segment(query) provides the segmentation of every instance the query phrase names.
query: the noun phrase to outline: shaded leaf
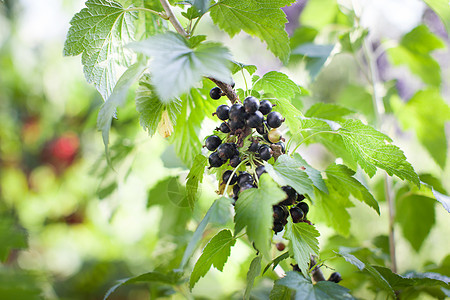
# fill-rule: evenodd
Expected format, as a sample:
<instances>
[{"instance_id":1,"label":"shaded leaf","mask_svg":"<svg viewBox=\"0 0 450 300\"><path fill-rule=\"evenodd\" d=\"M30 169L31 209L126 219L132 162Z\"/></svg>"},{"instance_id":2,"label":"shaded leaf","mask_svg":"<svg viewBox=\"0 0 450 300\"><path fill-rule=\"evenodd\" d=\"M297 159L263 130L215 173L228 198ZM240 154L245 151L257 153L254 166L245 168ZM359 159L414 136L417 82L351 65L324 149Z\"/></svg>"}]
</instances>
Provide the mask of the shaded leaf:
<instances>
[{"instance_id":1,"label":"shaded leaf","mask_svg":"<svg viewBox=\"0 0 450 300\"><path fill-rule=\"evenodd\" d=\"M206 165L207 166L208 162L207 158L201 154L198 154L195 158L191 169L187 177L186 187L187 191L187 200L191 209L193 209L195 202L197 199L198 185L203 181L203 177L205 170Z\"/></svg>"},{"instance_id":2,"label":"shaded leaf","mask_svg":"<svg viewBox=\"0 0 450 300\"><path fill-rule=\"evenodd\" d=\"M424 0L425 3L433 9L436 14L440 17L446 28L447 32L447 34L450 34L450 6L447 0Z\"/></svg>"},{"instance_id":3,"label":"shaded leaf","mask_svg":"<svg viewBox=\"0 0 450 300\"><path fill-rule=\"evenodd\" d=\"M249 271L247 273L247 283L244 295L244 299L249 299L251 290L254 284L255 279L260 275L261 269L261 264L262 256L258 254L252 261L250 265Z\"/></svg>"}]
</instances>

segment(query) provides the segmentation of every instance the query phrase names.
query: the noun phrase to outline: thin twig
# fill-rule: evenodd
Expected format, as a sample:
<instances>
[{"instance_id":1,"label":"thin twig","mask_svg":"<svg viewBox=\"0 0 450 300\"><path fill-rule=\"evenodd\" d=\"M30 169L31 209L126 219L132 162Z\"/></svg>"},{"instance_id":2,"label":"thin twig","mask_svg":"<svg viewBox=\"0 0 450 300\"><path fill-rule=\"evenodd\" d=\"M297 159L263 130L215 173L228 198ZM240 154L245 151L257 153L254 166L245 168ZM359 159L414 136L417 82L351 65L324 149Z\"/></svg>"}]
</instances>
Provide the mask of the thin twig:
<instances>
[{"instance_id":1,"label":"thin twig","mask_svg":"<svg viewBox=\"0 0 450 300\"><path fill-rule=\"evenodd\" d=\"M188 37L188 35L184 29L181 24L175 16L172 10L170 5L167 0L160 0L160 2L164 9L170 22L174 27L177 32L181 35L185 37Z\"/></svg>"},{"instance_id":2,"label":"thin twig","mask_svg":"<svg viewBox=\"0 0 450 300\"><path fill-rule=\"evenodd\" d=\"M233 104L237 102L241 102L235 91L231 85L225 83L211 77L208 77L208 80L209 79L215 83L225 94L228 98Z\"/></svg>"}]
</instances>

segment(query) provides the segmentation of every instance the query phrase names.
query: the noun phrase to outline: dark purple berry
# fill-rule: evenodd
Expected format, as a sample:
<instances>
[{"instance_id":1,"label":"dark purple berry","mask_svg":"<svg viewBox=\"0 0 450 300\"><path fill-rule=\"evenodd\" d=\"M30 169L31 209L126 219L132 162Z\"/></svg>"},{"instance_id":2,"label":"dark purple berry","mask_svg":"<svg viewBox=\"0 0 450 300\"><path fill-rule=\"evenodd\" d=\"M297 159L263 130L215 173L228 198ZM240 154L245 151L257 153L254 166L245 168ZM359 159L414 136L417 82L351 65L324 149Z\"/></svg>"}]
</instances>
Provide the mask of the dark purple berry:
<instances>
[{"instance_id":1,"label":"dark purple berry","mask_svg":"<svg viewBox=\"0 0 450 300\"><path fill-rule=\"evenodd\" d=\"M249 146L248 151L251 152L256 152L258 150L259 146L258 142L253 141L251 145Z\"/></svg>"},{"instance_id":2,"label":"dark purple berry","mask_svg":"<svg viewBox=\"0 0 450 300\"><path fill-rule=\"evenodd\" d=\"M298 202L300 202L304 200L305 198L305 196L301 194L298 194L297 201Z\"/></svg>"},{"instance_id":3,"label":"dark purple berry","mask_svg":"<svg viewBox=\"0 0 450 300\"><path fill-rule=\"evenodd\" d=\"M339 283L342 279L342 278L339 272L336 272L332 273L328 279L328 281L335 282L335 283Z\"/></svg>"},{"instance_id":4,"label":"dark purple berry","mask_svg":"<svg viewBox=\"0 0 450 300\"><path fill-rule=\"evenodd\" d=\"M274 144L276 145L280 145L281 147L281 151L283 154L286 153L285 144L281 141L278 142Z\"/></svg>"},{"instance_id":5,"label":"dark purple berry","mask_svg":"<svg viewBox=\"0 0 450 300\"><path fill-rule=\"evenodd\" d=\"M240 192L242 192L248 189L254 188L255 187L251 184L246 182L242 185L239 185L240 189Z\"/></svg>"},{"instance_id":6,"label":"dark purple berry","mask_svg":"<svg viewBox=\"0 0 450 300\"><path fill-rule=\"evenodd\" d=\"M227 122L222 122L219 127L219 130L224 133L229 133L231 131L230 127Z\"/></svg>"},{"instance_id":7,"label":"dark purple berry","mask_svg":"<svg viewBox=\"0 0 450 300\"><path fill-rule=\"evenodd\" d=\"M241 160L239 156L237 155L235 156L233 156L230 160L230 166L234 168L236 168L241 162Z\"/></svg>"},{"instance_id":8,"label":"dark purple berry","mask_svg":"<svg viewBox=\"0 0 450 300\"><path fill-rule=\"evenodd\" d=\"M225 163L224 162L219 156L217 151L215 152L213 152L209 157L209 163L211 167L216 167L216 168L221 166Z\"/></svg>"},{"instance_id":9,"label":"dark purple berry","mask_svg":"<svg viewBox=\"0 0 450 300\"><path fill-rule=\"evenodd\" d=\"M258 151L260 158L266 161L267 161L272 157L271 150L269 146L265 144L262 144L258 150Z\"/></svg>"},{"instance_id":10,"label":"dark purple berry","mask_svg":"<svg viewBox=\"0 0 450 300\"><path fill-rule=\"evenodd\" d=\"M258 178L264 173L267 173L265 169L265 166L263 165L258 166L255 170L256 174L257 174Z\"/></svg>"},{"instance_id":11,"label":"dark purple berry","mask_svg":"<svg viewBox=\"0 0 450 300\"><path fill-rule=\"evenodd\" d=\"M256 131L260 134L262 135L267 134L268 134L269 130L271 129L268 125L266 121L263 121L263 122L260 126L256 127Z\"/></svg>"},{"instance_id":12,"label":"dark purple berry","mask_svg":"<svg viewBox=\"0 0 450 300\"><path fill-rule=\"evenodd\" d=\"M240 188L239 185L235 184L233 187L233 193L235 197L237 197L239 193Z\"/></svg>"},{"instance_id":13,"label":"dark purple berry","mask_svg":"<svg viewBox=\"0 0 450 300\"><path fill-rule=\"evenodd\" d=\"M302 210L300 208L296 207L292 207L290 210L291 218L292 216L293 223L298 223L304 218L304 214Z\"/></svg>"},{"instance_id":14,"label":"dark purple berry","mask_svg":"<svg viewBox=\"0 0 450 300\"><path fill-rule=\"evenodd\" d=\"M259 108L260 104L258 99L252 96L248 96L250 97L245 98L243 105L246 112L252 114L256 112Z\"/></svg>"},{"instance_id":15,"label":"dark purple berry","mask_svg":"<svg viewBox=\"0 0 450 300\"><path fill-rule=\"evenodd\" d=\"M233 121L239 120L244 121L245 117L245 111L244 107L240 104L238 103L234 103L230 108L229 112L229 116L230 120L235 120Z\"/></svg>"},{"instance_id":16,"label":"dark purple berry","mask_svg":"<svg viewBox=\"0 0 450 300\"><path fill-rule=\"evenodd\" d=\"M224 172L222 178L223 182L226 184L230 178L230 177L233 172L230 170L228 170ZM236 173L235 172L231 178L229 185L233 185L237 182L237 178L238 178Z\"/></svg>"},{"instance_id":17,"label":"dark purple berry","mask_svg":"<svg viewBox=\"0 0 450 300\"><path fill-rule=\"evenodd\" d=\"M245 127L245 123L244 120L239 119L235 120L231 120L230 118L229 125L231 129L231 130L235 130L244 128Z\"/></svg>"},{"instance_id":18,"label":"dark purple berry","mask_svg":"<svg viewBox=\"0 0 450 300\"><path fill-rule=\"evenodd\" d=\"M271 102L267 100L264 100L260 102L259 111L264 115L266 115L270 113L272 109L272 105L273 106Z\"/></svg>"},{"instance_id":19,"label":"dark purple berry","mask_svg":"<svg viewBox=\"0 0 450 300\"><path fill-rule=\"evenodd\" d=\"M234 147L232 143L223 143L225 144L221 144L217 149L218 154L220 158L226 161L227 160L233 157L236 153L235 147Z\"/></svg>"},{"instance_id":20,"label":"dark purple berry","mask_svg":"<svg viewBox=\"0 0 450 300\"><path fill-rule=\"evenodd\" d=\"M215 100L216 100L220 99L222 92L222 91L219 87L215 87L210 90L210 97Z\"/></svg>"},{"instance_id":21,"label":"dark purple berry","mask_svg":"<svg viewBox=\"0 0 450 300\"><path fill-rule=\"evenodd\" d=\"M215 151L219 146L222 142L220 138L219 137L215 135L210 135L205 141L205 147L210 151Z\"/></svg>"},{"instance_id":22,"label":"dark purple berry","mask_svg":"<svg viewBox=\"0 0 450 300\"><path fill-rule=\"evenodd\" d=\"M307 203L305 202L301 202L297 204L297 208L298 206L303 212L305 216L307 215L309 211L309 207Z\"/></svg>"},{"instance_id":23,"label":"dark purple berry","mask_svg":"<svg viewBox=\"0 0 450 300\"><path fill-rule=\"evenodd\" d=\"M270 112L267 116L267 121L268 125L272 128L276 128L280 127L283 121L284 121L280 113L273 111L274 112Z\"/></svg>"},{"instance_id":24,"label":"dark purple berry","mask_svg":"<svg viewBox=\"0 0 450 300\"><path fill-rule=\"evenodd\" d=\"M294 204L297 198L297 192L290 186L282 186L283 191L287 194L287 197L279 204L287 206L292 205Z\"/></svg>"},{"instance_id":25,"label":"dark purple berry","mask_svg":"<svg viewBox=\"0 0 450 300\"><path fill-rule=\"evenodd\" d=\"M239 186L242 186L248 183L248 184L252 184L253 182L253 178L250 173L243 171L245 172L240 172L240 175L238 177L238 181L237 181Z\"/></svg>"},{"instance_id":26,"label":"dark purple berry","mask_svg":"<svg viewBox=\"0 0 450 300\"><path fill-rule=\"evenodd\" d=\"M229 108L228 106L224 104L219 106L218 106L216 110L216 114L219 119L224 121L228 119L229 117L230 106Z\"/></svg>"},{"instance_id":27,"label":"dark purple berry","mask_svg":"<svg viewBox=\"0 0 450 300\"><path fill-rule=\"evenodd\" d=\"M276 206L273 206L273 214L274 222L281 222L288 217L287 213L283 207L278 205L274 205Z\"/></svg>"},{"instance_id":28,"label":"dark purple berry","mask_svg":"<svg viewBox=\"0 0 450 300\"><path fill-rule=\"evenodd\" d=\"M274 221L272 230L276 233L277 233L282 231L284 226L283 225L283 224L279 222L275 222Z\"/></svg>"},{"instance_id":29,"label":"dark purple berry","mask_svg":"<svg viewBox=\"0 0 450 300\"><path fill-rule=\"evenodd\" d=\"M261 112L260 111L256 111L255 113L249 115L249 116L246 122L248 126L252 128L256 128L263 125L264 118Z\"/></svg>"}]
</instances>

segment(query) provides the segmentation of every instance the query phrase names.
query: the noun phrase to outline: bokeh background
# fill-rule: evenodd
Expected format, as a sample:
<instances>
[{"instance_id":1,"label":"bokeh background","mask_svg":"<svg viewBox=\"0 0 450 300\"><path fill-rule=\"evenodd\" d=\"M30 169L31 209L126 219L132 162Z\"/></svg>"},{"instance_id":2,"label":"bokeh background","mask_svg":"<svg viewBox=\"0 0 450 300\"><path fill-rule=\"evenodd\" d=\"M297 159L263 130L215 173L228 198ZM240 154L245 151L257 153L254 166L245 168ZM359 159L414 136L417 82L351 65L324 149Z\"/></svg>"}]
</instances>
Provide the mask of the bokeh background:
<instances>
[{"instance_id":1,"label":"bokeh background","mask_svg":"<svg viewBox=\"0 0 450 300\"><path fill-rule=\"evenodd\" d=\"M97 113L103 101L93 86L86 84L79 57L62 57L62 50L71 17L85 6L83 0L0 0L0 259L0 299L102 299L105 293L117 280L153 270L175 268L179 265L185 247L197 225L216 196L215 178L206 177L198 204L193 212L179 203L184 193L183 183L188 171L176 156L170 143L158 135L151 138L140 127L131 91L126 106L119 109L119 118L113 121L111 133L111 156L114 170L107 165L101 135L96 128ZM346 104L349 96L359 92L363 119L370 121L371 96L366 91L356 88L361 76L350 54L337 55L323 60L320 72L311 72L311 65L302 58L285 67L271 55L259 40L240 34L232 40L216 28L208 18L203 18L198 31L230 48L236 60L257 66L259 76L270 70L282 70L309 91L294 101L297 107L306 108L318 101ZM447 48L432 52L442 69L442 94L445 101L450 102L450 69L449 38L440 19L421 1L405 0L387 1L353 1L361 10L361 25L369 29L369 38L374 44L389 41L394 43L413 28L422 23L445 42ZM388 224L387 209L381 195L382 216L359 204L350 209L352 220L350 237L335 236L333 230L318 222L321 248L327 256L340 246L373 247L375 241L385 259ZM448 214L438 202L435 207L436 224L419 252L415 251L397 229L397 251L399 272L431 270L444 261L449 267L450 223ZM253 252L249 245L238 241L223 272L212 270L195 288L192 295L197 299L239 298ZM321 32L314 40L320 44L331 44L336 38L336 32L347 25L336 12L337 3L333 0L319 1L300 1L285 10L289 19L287 30L292 36L299 25L316 27ZM448 162L443 170L436 164L411 131L402 131L394 118L386 118L382 127L404 151L409 160L418 171L432 174L441 181L444 189L450 190L450 168ZM404 102L425 85L404 67L393 67L382 53L377 61L383 81L392 81L393 89ZM135 285L120 287L109 299L146 299L160 296L183 299L189 292L180 288L175 295L169 287L154 285ZM342 284L355 290L355 295L366 299L374 296L362 279L346 280L346 275L357 271L342 263L329 262L345 277ZM324 169L333 159L322 146L312 145L299 148L302 154L315 168ZM253 296L265 299L271 288L271 281L262 279ZM378 176L365 183L375 187L383 176ZM207 123L202 138L216 125ZM235 78L238 87L245 87L240 76ZM214 234L217 230L213 224L205 236ZM340 1L341 9L350 3Z\"/></svg>"}]
</instances>

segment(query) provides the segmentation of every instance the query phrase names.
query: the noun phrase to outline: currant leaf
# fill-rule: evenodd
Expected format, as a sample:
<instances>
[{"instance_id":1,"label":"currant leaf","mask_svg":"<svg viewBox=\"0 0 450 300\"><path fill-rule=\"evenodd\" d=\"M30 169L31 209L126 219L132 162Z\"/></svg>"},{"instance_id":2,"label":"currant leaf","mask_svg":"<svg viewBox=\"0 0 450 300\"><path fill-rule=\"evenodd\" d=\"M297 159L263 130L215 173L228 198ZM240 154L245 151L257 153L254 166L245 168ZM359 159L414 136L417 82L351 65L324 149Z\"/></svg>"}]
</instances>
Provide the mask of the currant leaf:
<instances>
[{"instance_id":1,"label":"currant leaf","mask_svg":"<svg viewBox=\"0 0 450 300\"><path fill-rule=\"evenodd\" d=\"M190 207L193 210L195 202L197 199L198 184L202 182L205 169L208 163L207 158L201 154L198 154L195 158L191 169L187 177L186 187L187 193L186 197Z\"/></svg>"},{"instance_id":2,"label":"currant leaf","mask_svg":"<svg viewBox=\"0 0 450 300\"><path fill-rule=\"evenodd\" d=\"M252 288L254 284L255 279L260 275L261 269L261 264L262 256L258 254L252 261L250 265L250 267L247 273L247 283L244 295L244 299L248 300L249 298L250 300L250 293Z\"/></svg>"}]
</instances>

